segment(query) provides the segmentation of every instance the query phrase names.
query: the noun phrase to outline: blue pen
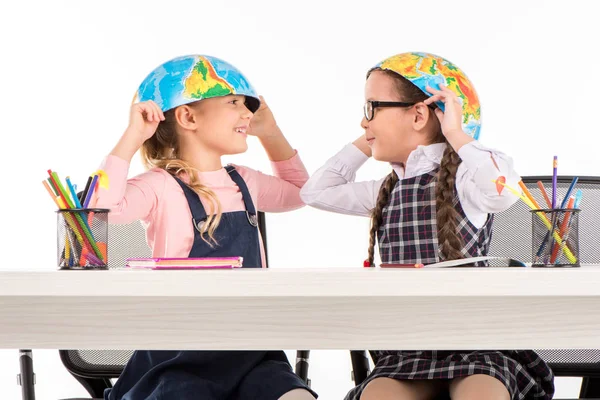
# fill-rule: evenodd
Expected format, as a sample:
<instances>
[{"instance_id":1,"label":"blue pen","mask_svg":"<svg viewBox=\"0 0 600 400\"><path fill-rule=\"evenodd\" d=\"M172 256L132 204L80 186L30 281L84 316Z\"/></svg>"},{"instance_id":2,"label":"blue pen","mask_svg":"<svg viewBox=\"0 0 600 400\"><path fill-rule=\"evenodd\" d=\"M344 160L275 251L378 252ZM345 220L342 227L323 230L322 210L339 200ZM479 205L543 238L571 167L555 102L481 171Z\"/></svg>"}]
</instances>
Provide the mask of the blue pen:
<instances>
[{"instance_id":1,"label":"blue pen","mask_svg":"<svg viewBox=\"0 0 600 400\"><path fill-rule=\"evenodd\" d=\"M580 188L576 193L573 208L576 209L577 209L581 201L583 192L582 194L582 192Z\"/></svg>"},{"instance_id":2,"label":"blue pen","mask_svg":"<svg viewBox=\"0 0 600 400\"><path fill-rule=\"evenodd\" d=\"M77 196L74 188L71 182L69 177L66 177L66 182L69 190L74 201L76 207L80 209L83 208ZM87 218L84 214L83 211L81 214L80 212L81 218L88 229L92 236L93 238L93 232L91 228L88 223Z\"/></svg>"},{"instance_id":3,"label":"blue pen","mask_svg":"<svg viewBox=\"0 0 600 400\"><path fill-rule=\"evenodd\" d=\"M76 193L75 189L70 180L70 177L66 177L66 182L71 195L77 208L82 208L82 206L76 194Z\"/></svg>"},{"instance_id":4,"label":"blue pen","mask_svg":"<svg viewBox=\"0 0 600 400\"><path fill-rule=\"evenodd\" d=\"M578 177L574 177L569 187L563 200L561 204L561 209L565 209L568 203L568 201L571 195L574 188L574 187L578 181ZM580 192L579 190L578 194Z\"/></svg>"}]
</instances>

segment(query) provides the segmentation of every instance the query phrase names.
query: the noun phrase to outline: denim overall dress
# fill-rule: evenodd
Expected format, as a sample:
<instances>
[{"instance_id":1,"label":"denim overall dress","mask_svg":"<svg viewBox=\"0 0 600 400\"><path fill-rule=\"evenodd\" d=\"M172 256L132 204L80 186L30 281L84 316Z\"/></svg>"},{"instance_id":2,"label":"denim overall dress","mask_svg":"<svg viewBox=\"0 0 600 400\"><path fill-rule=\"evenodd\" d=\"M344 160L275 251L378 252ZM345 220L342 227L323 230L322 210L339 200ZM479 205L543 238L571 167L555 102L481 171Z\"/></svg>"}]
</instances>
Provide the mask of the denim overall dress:
<instances>
[{"instance_id":1,"label":"denim overall dress","mask_svg":"<svg viewBox=\"0 0 600 400\"><path fill-rule=\"evenodd\" d=\"M105 400L140 400L145 399L156 400L179 399L225 400L276 399L291 390L303 387L317 397L293 371L286 356L283 351L153 351L137 350L132 356L113 388L105 390ZM246 211L240 211L224 213L214 235L217 243L213 248L203 240L198 228L208 217L198 195L179 179L175 178L183 190L191 211L194 227L194 242L188 257L197 257L242 256L244 267L261 267L261 261L257 213L245 182L233 166L226 166L227 171L242 193Z\"/></svg>"}]
</instances>

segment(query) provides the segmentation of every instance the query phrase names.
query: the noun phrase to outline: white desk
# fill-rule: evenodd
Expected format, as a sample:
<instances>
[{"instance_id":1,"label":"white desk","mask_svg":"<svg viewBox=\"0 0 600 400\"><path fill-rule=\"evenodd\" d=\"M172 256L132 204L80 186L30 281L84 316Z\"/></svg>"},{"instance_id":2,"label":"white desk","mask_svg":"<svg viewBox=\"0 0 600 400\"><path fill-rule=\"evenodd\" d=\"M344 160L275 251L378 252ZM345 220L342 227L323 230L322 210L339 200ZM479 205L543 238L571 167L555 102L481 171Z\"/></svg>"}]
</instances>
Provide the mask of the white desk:
<instances>
[{"instance_id":1,"label":"white desk","mask_svg":"<svg viewBox=\"0 0 600 400\"><path fill-rule=\"evenodd\" d=\"M290 269L206 271L94 271L0 272L0 348L157 349L450 349L600 348L600 266L574 269L487 268L475 269L398 270L350 269Z\"/></svg>"}]
</instances>

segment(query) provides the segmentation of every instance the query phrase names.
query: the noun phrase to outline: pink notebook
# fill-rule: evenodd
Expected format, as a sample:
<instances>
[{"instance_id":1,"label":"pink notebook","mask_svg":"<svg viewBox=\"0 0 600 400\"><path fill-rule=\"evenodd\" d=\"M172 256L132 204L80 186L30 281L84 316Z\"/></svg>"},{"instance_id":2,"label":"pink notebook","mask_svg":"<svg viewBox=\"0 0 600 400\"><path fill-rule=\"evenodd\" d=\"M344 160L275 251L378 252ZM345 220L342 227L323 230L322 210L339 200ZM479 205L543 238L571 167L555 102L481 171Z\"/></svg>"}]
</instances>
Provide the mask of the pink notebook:
<instances>
[{"instance_id":1,"label":"pink notebook","mask_svg":"<svg viewBox=\"0 0 600 400\"><path fill-rule=\"evenodd\" d=\"M126 268L137 269L171 270L192 269L226 269L241 268L243 263L243 257L204 257L202 258L130 258L126 260Z\"/></svg>"}]
</instances>

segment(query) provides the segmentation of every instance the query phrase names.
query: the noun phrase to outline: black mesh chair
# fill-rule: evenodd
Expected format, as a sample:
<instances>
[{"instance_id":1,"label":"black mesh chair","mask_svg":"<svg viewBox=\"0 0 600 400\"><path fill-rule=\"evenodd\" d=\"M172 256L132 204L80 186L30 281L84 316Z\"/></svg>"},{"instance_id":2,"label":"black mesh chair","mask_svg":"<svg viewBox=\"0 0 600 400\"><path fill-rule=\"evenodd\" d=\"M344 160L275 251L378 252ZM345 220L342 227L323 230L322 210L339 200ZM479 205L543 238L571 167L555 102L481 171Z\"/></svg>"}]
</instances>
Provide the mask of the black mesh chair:
<instances>
[{"instance_id":1,"label":"black mesh chair","mask_svg":"<svg viewBox=\"0 0 600 400\"><path fill-rule=\"evenodd\" d=\"M520 200L507 211L495 215L489 256L506 256L524 261L531 261L532 253L532 236L531 215L527 206ZM557 377L583 377L580 395L581 399L600 398L600 349L567 350L563 349L537 349L536 351L550 366ZM600 232L600 177L579 177L578 183L575 189L581 189L583 194L579 219L580 264L600 264L600 249L598 245L598 232ZM356 384L362 383L369 373L369 361L365 351L351 351L352 369L352 376ZM529 176L521 178L541 207L545 203L536 182L541 180L547 188L551 187L552 176ZM558 200L562 200L571 182L573 177L563 176L558 178Z\"/></svg>"},{"instance_id":2,"label":"black mesh chair","mask_svg":"<svg viewBox=\"0 0 600 400\"><path fill-rule=\"evenodd\" d=\"M112 350L59 350L60 357L64 365L74 378L79 381L89 394L95 399L102 399L104 390L113 386L111 380L118 378L127 362L134 351ZM152 254L146 243L144 227L138 222L126 225L109 225L109 237L108 250L109 268L124 267L126 258L133 257L148 257ZM297 351L296 372L303 380L309 384L308 371L309 351ZM265 258L267 253L265 215L259 212L259 221L260 231L265 247ZM89 399L70 399L74 400L91 400Z\"/></svg>"}]
</instances>

